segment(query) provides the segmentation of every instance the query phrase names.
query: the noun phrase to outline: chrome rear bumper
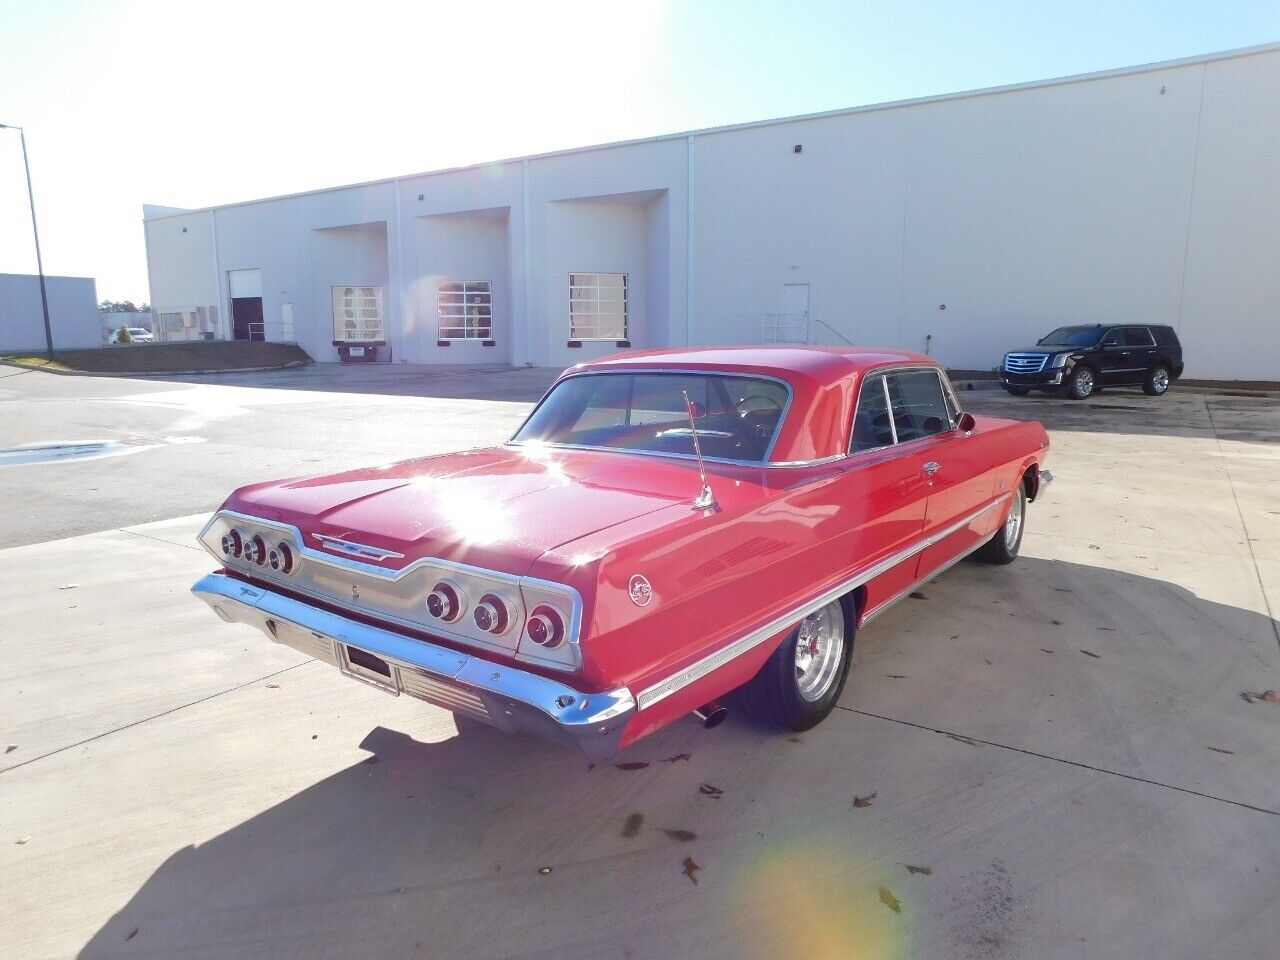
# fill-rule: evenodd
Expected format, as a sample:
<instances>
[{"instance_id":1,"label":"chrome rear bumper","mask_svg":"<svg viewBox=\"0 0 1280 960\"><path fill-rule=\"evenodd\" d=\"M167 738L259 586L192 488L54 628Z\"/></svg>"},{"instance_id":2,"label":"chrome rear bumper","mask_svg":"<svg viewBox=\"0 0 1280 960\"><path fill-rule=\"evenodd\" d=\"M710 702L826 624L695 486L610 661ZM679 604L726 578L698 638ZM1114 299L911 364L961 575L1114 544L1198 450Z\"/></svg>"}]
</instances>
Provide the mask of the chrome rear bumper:
<instances>
[{"instance_id":1,"label":"chrome rear bumper","mask_svg":"<svg viewBox=\"0 0 1280 960\"><path fill-rule=\"evenodd\" d=\"M576 745L593 762L615 754L623 728L637 706L634 697L625 686L608 693L586 694L551 679L348 618L220 573L210 573L194 585L191 590L225 621L252 624L271 639L335 666L350 677L397 695L402 693L482 721L508 732L522 731ZM373 655L390 667L390 676L382 676L360 663L360 652Z\"/></svg>"}]
</instances>

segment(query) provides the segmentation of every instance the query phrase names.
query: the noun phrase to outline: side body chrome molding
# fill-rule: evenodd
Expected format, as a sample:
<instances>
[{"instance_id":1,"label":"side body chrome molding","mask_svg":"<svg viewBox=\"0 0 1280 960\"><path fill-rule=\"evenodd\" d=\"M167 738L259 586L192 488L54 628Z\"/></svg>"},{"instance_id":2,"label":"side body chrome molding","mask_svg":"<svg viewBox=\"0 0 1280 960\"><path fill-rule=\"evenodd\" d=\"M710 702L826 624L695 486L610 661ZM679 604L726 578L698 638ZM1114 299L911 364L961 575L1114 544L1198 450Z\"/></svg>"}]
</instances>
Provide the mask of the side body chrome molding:
<instances>
[{"instance_id":1,"label":"side body chrome molding","mask_svg":"<svg viewBox=\"0 0 1280 960\"><path fill-rule=\"evenodd\" d=\"M636 694L637 710L642 711L670 696L763 643L825 605L875 578L956 532L1009 500L1012 494L1005 493L939 531L923 538L869 567L862 569L847 579L800 605L772 619L764 625L661 681ZM972 550L967 549L949 563L956 562ZM875 612L879 612L889 604L879 604ZM929 574L936 577L939 570Z\"/></svg>"}]
</instances>

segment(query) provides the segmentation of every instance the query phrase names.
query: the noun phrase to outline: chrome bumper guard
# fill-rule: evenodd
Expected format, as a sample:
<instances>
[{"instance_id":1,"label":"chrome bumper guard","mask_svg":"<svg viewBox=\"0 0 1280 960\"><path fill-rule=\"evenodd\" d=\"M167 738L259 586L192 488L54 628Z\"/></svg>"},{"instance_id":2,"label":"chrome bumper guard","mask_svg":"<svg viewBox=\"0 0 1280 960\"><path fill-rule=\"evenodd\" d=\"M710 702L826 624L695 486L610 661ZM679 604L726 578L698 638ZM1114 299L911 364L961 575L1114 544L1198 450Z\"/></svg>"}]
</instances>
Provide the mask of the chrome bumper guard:
<instances>
[{"instance_id":1,"label":"chrome bumper guard","mask_svg":"<svg viewBox=\"0 0 1280 960\"><path fill-rule=\"evenodd\" d=\"M616 754L623 728L636 708L636 700L626 686L607 693L585 693L544 677L351 619L220 573L210 573L194 585L191 590L225 621L250 624L272 639L339 668L345 675L395 695L405 694L480 720L507 732L529 732L546 738L575 745L593 762ZM390 676L380 675L381 666L360 654L371 654L389 666Z\"/></svg>"}]
</instances>

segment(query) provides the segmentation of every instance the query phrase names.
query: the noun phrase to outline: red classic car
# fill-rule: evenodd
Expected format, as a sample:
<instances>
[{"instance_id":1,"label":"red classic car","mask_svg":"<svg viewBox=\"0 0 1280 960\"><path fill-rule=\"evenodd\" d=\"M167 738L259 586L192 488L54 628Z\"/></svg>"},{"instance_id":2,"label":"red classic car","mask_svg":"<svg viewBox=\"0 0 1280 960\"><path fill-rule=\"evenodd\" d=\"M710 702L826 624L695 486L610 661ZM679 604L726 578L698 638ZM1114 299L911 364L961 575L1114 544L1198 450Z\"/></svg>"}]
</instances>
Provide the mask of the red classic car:
<instances>
[{"instance_id":1,"label":"red classic car","mask_svg":"<svg viewBox=\"0 0 1280 960\"><path fill-rule=\"evenodd\" d=\"M962 410L943 370L927 356L895 351L782 347L632 352L566 370L507 444L327 476L251 485L235 492L204 527L199 540L223 566L192 588L224 620L245 623L382 691L412 696L510 731L528 731L577 744L592 759L603 758L688 713L718 723L726 697L759 719L793 731L812 727L832 711L849 671L856 630L920 584L969 554L994 564L1013 561L1021 544L1026 506L1047 483L1048 438L1041 424L972 416Z\"/></svg>"}]
</instances>

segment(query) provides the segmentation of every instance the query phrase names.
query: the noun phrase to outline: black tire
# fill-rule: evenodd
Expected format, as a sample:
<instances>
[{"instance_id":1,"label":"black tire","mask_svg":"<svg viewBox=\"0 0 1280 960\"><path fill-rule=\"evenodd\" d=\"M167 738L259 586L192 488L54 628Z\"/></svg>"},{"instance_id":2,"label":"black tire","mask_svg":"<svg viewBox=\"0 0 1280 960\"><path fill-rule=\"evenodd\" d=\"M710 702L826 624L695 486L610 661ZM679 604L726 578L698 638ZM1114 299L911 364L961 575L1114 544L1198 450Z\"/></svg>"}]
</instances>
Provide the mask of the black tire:
<instances>
[{"instance_id":1,"label":"black tire","mask_svg":"<svg viewBox=\"0 0 1280 960\"><path fill-rule=\"evenodd\" d=\"M1010 394L1014 396L1026 396L1031 392L1031 388L1018 386L1005 385L1004 389Z\"/></svg>"},{"instance_id":2,"label":"black tire","mask_svg":"<svg viewBox=\"0 0 1280 960\"><path fill-rule=\"evenodd\" d=\"M1142 386L1144 393L1150 396L1163 396L1167 391L1171 381L1171 374L1167 366L1158 363L1150 369Z\"/></svg>"},{"instance_id":3,"label":"black tire","mask_svg":"<svg viewBox=\"0 0 1280 960\"><path fill-rule=\"evenodd\" d=\"M733 696L735 703L744 713L763 724L797 732L811 729L827 717L835 707L849 673L856 630L853 604L847 598L832 602L841 612L843 623L843 643L837 665L833 664L835 671L817 699L809 699L802 694L797 668L797 655L802 626L812 619L807 618L791 632L765 663L755 677L736 691ZM810 617L817 617L821 610Z\"/></svg>"},{"instance_id":4,"label":"black tire","mask_svg":"<svg viewBox=\"0 0 1280 960\"><path fill-rule=\"evenodd\" d=\"M988 564L1005 565L1011 563L1017 558L1025 527L1026 494L1023 486L1020 482L1005 521L992 538L972 555L977 559ZM1015 523L1016 516L1016 529L1010 532L1010 526Z\"/></svg>"},{"instance_id":5,"label":"black tire","mask_svg":"<svg viewBox=\"0 0 1280 960\"><path fill-rule=\"evenodd\" d=\"M1097 390L1097 374L1092 368L1084 364L1079 364L1074 369L1064 385L1064 395L1071 399L1081 400L1086 399Z\"/></svg>"}]
</instances>

